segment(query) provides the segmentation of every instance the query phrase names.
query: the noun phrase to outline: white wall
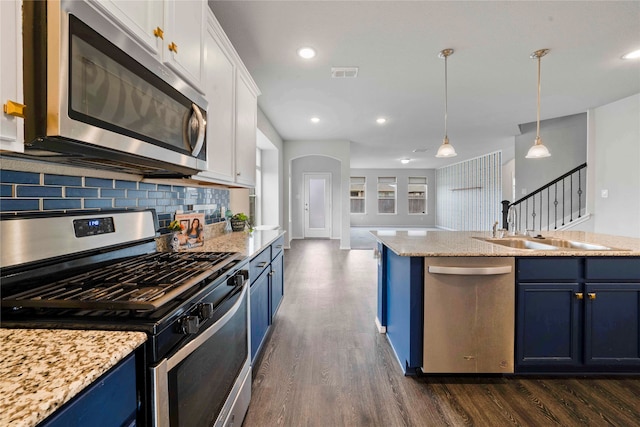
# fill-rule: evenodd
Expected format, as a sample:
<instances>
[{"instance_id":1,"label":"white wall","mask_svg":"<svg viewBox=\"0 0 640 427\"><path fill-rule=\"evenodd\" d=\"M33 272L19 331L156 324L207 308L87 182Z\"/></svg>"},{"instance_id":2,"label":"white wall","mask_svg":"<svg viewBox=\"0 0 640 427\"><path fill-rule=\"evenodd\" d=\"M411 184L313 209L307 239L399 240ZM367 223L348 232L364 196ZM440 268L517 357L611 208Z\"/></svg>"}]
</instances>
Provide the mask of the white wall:
<instances>
[{"instance_id":1,"label":"white wall","mask_svg":"<svg viewBox=\"0 0 640 427\"><path fill-rule=\"evenodd\" d=\"M435 227L436 209L436 182L434 169L351 169L351 176L366 177L365 198L365 214L350 214L350 221L352 226L400 226ZM408 177L420 177L426 175L428 188L427 197L427 215L408 215ZM380 176L397 178L397 197L396 214L378 214L377 203L377 180Z\"/></svg>"},{"instance_id":2,"label":"white wall","mask_svg":"<svg viewBox=\"0 0 640 427\"><path fill-rule=\"evenodd\" d=\"M280 136L259 107L258 112L257 126L259 131L275 148L275 150L262 150L262 191L263 195L262 200L262 214L261 223L267 225L278 225L284 228L284 196L283 198L284 172L283 157L284 153L283 142Z\"/></svg>"},{"instance_id":3,"label":"white wall","mask_svg":"<svg viewBox=\"0 0 640 427\"><path fill-rule=\"evenodd\" d=\"M291 173L292 178L291 189L291 211L297 214L292 215L291 227L291 236L293 239L300 238L304 238L304 202L305 198L304 189L304 173L331 173L331 194L332 198L331 203L332 208L331 217L331 239L339 239L341 232L341 213L342 209L341 202L342 198L341 175L341 166L339 161L333 158L322 156L314 155L299 158L292 160Z\"/></svg>"},{"instance_id":4,"label":"white wall","mask_svg":"<svg viewBox=\"0 0 640 427\"><path fill-rule=\"evenodd\" d=\"M340 223L332 225L340 230L340 249L350 249L349 198L350 142L345 140L333 140L331 141L287 141L283 142L284 152L283 160L284 170L284 223L289 236L284 240L287 248L291 239L292 226L294 217L301 214L293 210L290 204L292 191L291 192L293 178L291 168L293 159L317 155L330 157L340 162L340 175L333 178L340 183L340 205L332 207L339 210Z\"/></svg>"},{"instance_id":5,"label":"white wall","mask_svg":"<svg viewBox=\"0 0 640 427\"><path fill-rule=\"evenodd\" d=\"M588 159L588 170L593 169L595 185L592 192L594 221L593 232L640 238L640 93L612 103L590 110L590 128L593 137L589 152L593 157ZM603 199L601 191L608 190L608 197Z\"/></svg>"},{"instance_id":6,"label":"white wall","mask_svg":"<svg viewBox=\"0 0 640 427\"><path fill-rule=\"evenodd\" d=\"M502 194L503 200L515 201L513 190L513 185L512 181L515 176L515 159L512 159L502 165Z\"/></svg>"}]
</instances>

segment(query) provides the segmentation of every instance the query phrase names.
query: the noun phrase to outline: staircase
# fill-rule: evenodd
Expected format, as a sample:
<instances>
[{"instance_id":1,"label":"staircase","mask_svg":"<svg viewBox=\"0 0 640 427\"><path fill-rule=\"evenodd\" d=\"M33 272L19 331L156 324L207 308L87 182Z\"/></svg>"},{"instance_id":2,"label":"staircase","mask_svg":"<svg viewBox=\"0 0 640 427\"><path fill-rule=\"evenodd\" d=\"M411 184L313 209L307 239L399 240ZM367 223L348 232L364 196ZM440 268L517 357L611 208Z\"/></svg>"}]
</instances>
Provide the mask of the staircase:
<instances>
[{"instance_id":1,"label":"staircase","mask_svg":"<svg viewBox=\"0 0 640 427\"><path fill-rule=\"evenodd\" d=\"M510 208L514 208L517 216L517 227L519 231L532 230L560 230L569 227L582 220L586 213L586 198L584 193L586 186L586 162L534 191L522 198L511 203L506 200L502 202L503 228L508 229L507 216Z\"/></svg>"}]
</instances>

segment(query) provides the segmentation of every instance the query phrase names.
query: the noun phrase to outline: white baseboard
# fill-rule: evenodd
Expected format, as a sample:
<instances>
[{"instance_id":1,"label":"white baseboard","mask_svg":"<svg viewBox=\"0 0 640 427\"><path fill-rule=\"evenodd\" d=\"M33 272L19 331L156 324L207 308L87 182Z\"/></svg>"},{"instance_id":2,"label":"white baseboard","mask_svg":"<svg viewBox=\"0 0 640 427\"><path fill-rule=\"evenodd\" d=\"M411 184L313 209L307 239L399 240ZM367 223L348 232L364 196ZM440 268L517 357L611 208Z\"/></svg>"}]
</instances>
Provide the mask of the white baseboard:
<instances>
[{"instance_id":1,"label":"white baseboard","mask_svg":"<svg viewBox=\"0 0 640 427\"><path fill-rule=\"evenodd\" d=\"M375 322L375 323L379 333L384 334L386 334L386 326L382 326L380 320L379 320L376 315Z\"/></svg>"}]
</instances>

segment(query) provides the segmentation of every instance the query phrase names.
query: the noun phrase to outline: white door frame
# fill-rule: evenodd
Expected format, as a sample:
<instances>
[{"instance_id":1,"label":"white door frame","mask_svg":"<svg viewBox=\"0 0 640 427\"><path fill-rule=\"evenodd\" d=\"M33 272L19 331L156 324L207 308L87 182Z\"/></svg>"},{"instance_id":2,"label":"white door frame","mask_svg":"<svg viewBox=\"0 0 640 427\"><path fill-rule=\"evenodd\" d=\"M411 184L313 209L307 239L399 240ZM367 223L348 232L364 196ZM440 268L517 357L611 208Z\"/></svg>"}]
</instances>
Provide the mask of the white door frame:
<instances>
[{"instance_id":1,"label":"white door frame","mask_svg":"<svg viewBox=\"0 0 640 427\"><path fill-rule=\"evenodd\" d=\"M302 215L304 224L303 225L303 238L331 238L332 228L332 178L331 173L325 172L318 172L316 173L303 173L304 201L302 205L303 210ZM325 211L325 227L321 229L319 228L309 228L309 212L308 208L309 200L309 180L310 178L325 179L324 203Z\"/></svg>"}]
</instances>

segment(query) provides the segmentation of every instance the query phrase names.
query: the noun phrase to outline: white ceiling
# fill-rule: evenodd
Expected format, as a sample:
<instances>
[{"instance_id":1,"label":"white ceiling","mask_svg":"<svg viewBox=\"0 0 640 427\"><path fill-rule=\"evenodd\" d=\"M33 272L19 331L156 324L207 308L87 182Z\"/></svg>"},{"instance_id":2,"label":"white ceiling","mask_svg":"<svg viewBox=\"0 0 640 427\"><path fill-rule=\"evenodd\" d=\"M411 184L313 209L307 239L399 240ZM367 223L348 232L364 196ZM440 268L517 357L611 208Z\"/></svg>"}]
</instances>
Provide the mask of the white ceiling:
<instances>
[{"instance_id":1,"label":"white ceiling","mask_svg":"<svg viewBox=\"0 0 640 427\"><path fill-rule=\"evenodd\" d=\"M640 1L602 1L454 1L209 1L211 7L260 89L259 106L284 140L351 140L351 168L436 168L500 149L505 150L505 158L513 157L513 137L519 133L518 124L536 121L537 62L528 56L537 49L550 48L549 54L542 59L541 119L575 114L640 92L640 60L620 60L623 54L640 48ZM444 47L456 50L448 60L448 136L459 155L451 159L436 159L434 155L444 136L444 61L436 56ZM331 79L331 66L358 66L360 75L355 79ZM301 46L313 46L319 54L313 60L303 60L295 54ZM379 115L388 119L383 127L374 121ZM399 158L416 159L405 166L400 165ZM322 118L319 124L309 122L312 115ZM427 153L412 153L416 148L428 148Z\"/></svg>"}]
</instances>

